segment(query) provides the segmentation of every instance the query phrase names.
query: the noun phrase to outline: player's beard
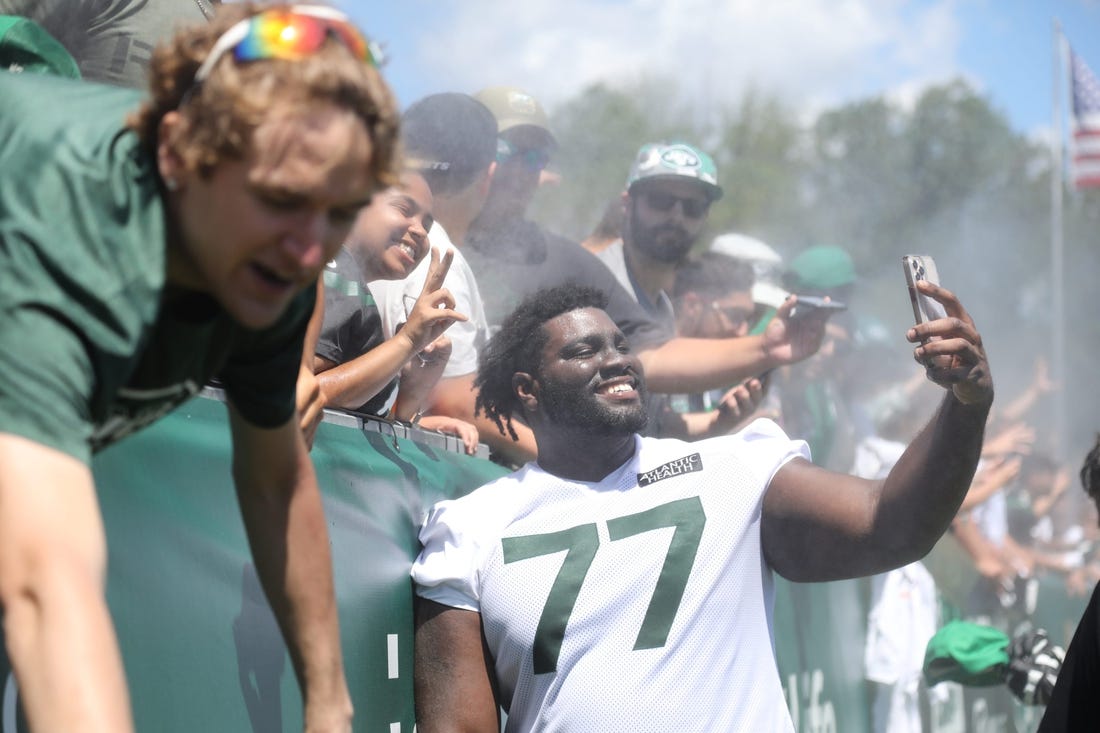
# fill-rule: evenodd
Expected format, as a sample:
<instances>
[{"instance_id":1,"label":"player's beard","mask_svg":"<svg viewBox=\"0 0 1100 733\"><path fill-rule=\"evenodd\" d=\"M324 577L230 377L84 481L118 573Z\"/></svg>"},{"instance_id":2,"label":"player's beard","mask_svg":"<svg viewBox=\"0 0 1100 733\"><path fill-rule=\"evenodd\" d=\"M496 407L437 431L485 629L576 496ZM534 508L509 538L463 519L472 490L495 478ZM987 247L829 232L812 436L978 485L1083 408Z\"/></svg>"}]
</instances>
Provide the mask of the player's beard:
<instances>
[{"instance_id":1,"label":"player's beard","mask_svg":"<svg viewBox=\"0 0 1100 733\"><path fill-rule=\"evenodd\" d=\"M609 404L600 400L598 396L587 390L567 389L552 383L543 382L540 392L540 405L550 420L558 424L578 429L584 432L604 435L631 434L642 431L647 424L648 416L645 408L646 396L645 386L639 376L636 388L640 398L636 404Z\"/></svg>"},{"instance_id":2,"label":"player's beard","mask_svg":"<svg viewBox=\"0 0 1100 733\"><path fill-rule=\"evenodd\" d=\"M631 244L653 259L666 264L675 264L681 262L687 255L697 238L676 225L664 225L648 228L644 227L638 219L636 211L632 206L630 217Z\"/></svg>"}]
</instances>

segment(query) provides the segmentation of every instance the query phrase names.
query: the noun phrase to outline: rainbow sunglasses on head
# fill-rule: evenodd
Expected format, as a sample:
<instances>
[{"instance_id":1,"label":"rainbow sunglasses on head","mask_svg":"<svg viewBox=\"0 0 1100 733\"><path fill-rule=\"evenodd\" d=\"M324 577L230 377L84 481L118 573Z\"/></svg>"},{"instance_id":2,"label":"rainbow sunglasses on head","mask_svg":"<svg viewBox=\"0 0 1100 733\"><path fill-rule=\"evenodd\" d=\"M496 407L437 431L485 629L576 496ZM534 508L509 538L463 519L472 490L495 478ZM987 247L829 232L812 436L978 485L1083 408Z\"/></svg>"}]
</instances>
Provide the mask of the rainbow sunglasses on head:
<instances>
[{"instance_id":1,"label":"rainbow sunglasses on head","mask_svg":"<svg viewBox=\"0 0 1100 733\"><path fill-rule=\"evenodd\" d=\"M243 62L274 58L292 60L300 59L316 53L330 36L341 43L357 58L376 67L383 61L380 48L364 36L343 13L330 7L314 5L295 5L288 8L266 10L236 23L218 38L208 55L196 72L192 87L200 85L209 76L217 62L227 53L232 52L236 61Z\"/></svg>"}]
</instances>

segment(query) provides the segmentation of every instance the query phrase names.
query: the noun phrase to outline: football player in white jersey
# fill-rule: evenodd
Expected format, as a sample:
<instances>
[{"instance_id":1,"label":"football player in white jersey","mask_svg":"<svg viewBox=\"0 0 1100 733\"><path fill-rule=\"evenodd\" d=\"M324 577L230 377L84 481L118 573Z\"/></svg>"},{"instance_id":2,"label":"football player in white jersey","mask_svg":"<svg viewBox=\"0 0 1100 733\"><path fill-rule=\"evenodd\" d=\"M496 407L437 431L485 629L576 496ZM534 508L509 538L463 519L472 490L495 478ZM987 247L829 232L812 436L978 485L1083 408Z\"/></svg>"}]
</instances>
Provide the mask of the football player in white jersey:
<instances>
[{"instance_id":1,"label":"football player in white jersey","mask_svg":"<svg viewBox=\"0 0 1100 733\"><path fill-rule=\"evenodd\" d=\"M825 581L879 573L922 558L947 528L971 482L993 396L992 380L980 337L968 313L950 291L922 282L920 289L943 304L949 317L913 327L905 334L930 379L947 390L940 408L883 481L869 481L815 467L803 442L790 440L775 423L761 419L737 434L693 443L639 437L645 418L645 386L640 363L602 307L601 293L569 285L539 292L518 307L481 356L478 405L504 431L515 417L530 425L538 444L539 460L468 495L433 506L420 534L424 548L412 571L419 597L416 642L417 723L419 732L500 730L499 707L507 712L507 731L793 731L775 664L771 628L774 571L793 581Z\"/></svg>"}]
</instances>

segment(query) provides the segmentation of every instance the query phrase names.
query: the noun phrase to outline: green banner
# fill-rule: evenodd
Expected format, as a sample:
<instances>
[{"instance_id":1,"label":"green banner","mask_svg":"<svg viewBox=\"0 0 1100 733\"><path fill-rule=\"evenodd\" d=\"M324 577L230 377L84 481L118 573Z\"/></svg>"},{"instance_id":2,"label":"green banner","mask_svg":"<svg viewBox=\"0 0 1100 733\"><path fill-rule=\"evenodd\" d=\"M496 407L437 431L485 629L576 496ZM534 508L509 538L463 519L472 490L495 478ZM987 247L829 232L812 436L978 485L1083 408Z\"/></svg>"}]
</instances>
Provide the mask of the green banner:
<instances>
[{"instance_id":1,"label":"green banner","mask_svg":"<svg viewBox=\"0 0 1100 733\"><path fill-rule=\"evenodd\" d=\"M253 568L230 477L229 429L223 404L205 396L189 402L157 424L96 456L94 470L109 543L108 597L124 659L137 729L161 733L301 731L301 700L286 650ZM505 472L485 459L464 456L456 439L332 413L320 427L313 453L329 525L346 669L356 711L354 731L374 733L413 732L412 643L412 593L407 570L418 549L416 530L426 508L438 499L460 495ZM796 585L778 580L774 624L779 668L797 733L859 733L870 730L870 701L862 670L868 594L866 581ZM1020 712L1003 690L957 691L934 712L925 729L934 733L1034 730L1035 712ZM1036 614L1060 642L1068 638L1087 599L1069 599L1053 581L1040 588ZM27 731L6 658L0 654L0 733Z\"/></svg>"},{"instance_id":2,"label":"green banner","mask_svg":"<svg viewBox=\"0 0 1100 733\"><path fill-rule=\"evenodd\" d=\"M94 470L109 543L108 598L124 659L137 730L167 733L205 731L301 731L300 695L286 650L253 568L230 477L229 429L223 403L199 397L148 429L97 455ZM505 473L500 466L447 449L452 441L421 431L391 431L389 425L373 422L360 429L355 419L340 415L320 426L313 454L329 524L347 676L356 711L354 730L375 733L409 733L413 730L412 677L412 598L408 569L418 547L416 530L426 504L463 492ZM6 658L0 658L0 733L26 730Z\"/></svg>"},{"instance_id":3,"label":"green banner","mask_svg":"<svg viewBox=\"0 0 1100 733\"><path fill-rule=\"evenodd\" d=\"M799 733L862 733L870 731L869 703L863 676L863 655L867 618L866 581L849 581L815 584L791 583L777 578L773 620L778 665L795 729Z\"/></svg>"}]
</instances>

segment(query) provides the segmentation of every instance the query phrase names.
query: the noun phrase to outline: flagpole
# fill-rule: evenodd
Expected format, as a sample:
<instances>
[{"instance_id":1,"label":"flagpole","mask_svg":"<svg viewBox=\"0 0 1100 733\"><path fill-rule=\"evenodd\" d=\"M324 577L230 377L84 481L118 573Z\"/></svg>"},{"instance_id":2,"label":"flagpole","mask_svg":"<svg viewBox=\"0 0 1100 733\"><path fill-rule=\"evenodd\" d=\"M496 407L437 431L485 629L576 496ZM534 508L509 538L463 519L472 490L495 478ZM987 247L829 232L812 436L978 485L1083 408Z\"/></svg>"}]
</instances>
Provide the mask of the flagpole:
<instances>
[{"instance_id":1,"label":"flagpole","mask_svg":"<svg viewBox=\"0 0 1100 733\"><path fill-rule=\"evenodd\" d=\"M1065 66L1065 43L1059 20L1055 18L1053 22L1054 58L1052 110L1054 130L1052 141L1053 170L1051 177L1051 247L1053 343L1052 348L1052 378L1057 386L1054 392L1054 446L1055 456L1063 465L1067 459L1066 378L1065 356L1066 352L1064 278L1064 238L1063 215L1064 165L1065 144L1062 111L1062 82Z\"/></svg>"}]
</instances>

